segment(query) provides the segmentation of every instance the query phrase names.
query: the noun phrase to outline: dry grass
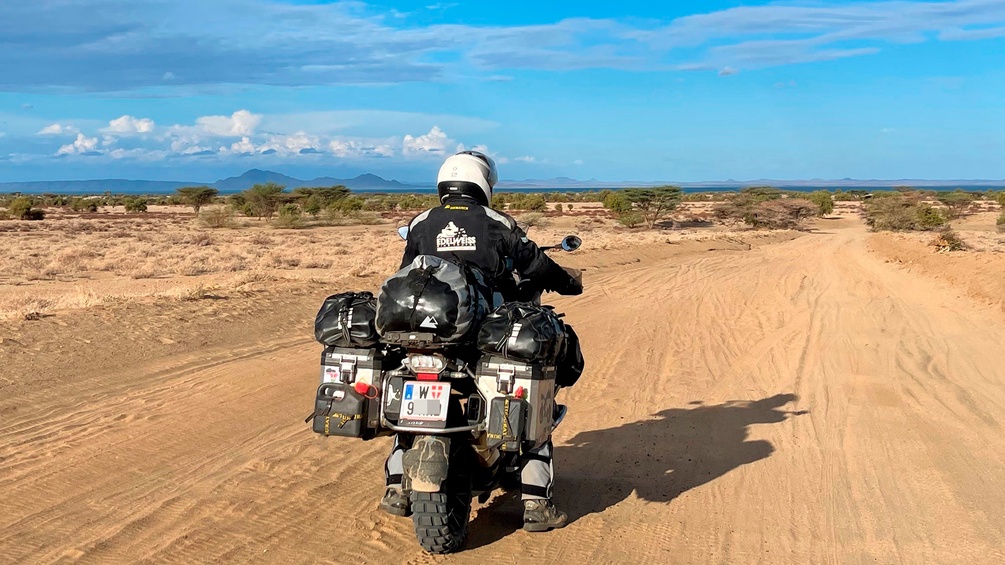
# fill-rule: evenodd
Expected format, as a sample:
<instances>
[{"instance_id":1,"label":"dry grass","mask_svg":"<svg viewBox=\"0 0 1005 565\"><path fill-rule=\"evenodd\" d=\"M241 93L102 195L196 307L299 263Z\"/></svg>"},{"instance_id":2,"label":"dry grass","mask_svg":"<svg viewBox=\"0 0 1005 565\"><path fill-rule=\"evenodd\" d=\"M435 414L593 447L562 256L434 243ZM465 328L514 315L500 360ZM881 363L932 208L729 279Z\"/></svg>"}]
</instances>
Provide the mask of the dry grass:
<instances>
[{"instance_id":1,"label":"dry grass","mask_svg":"<svg viewBox=\"0 0 1005 565\"><path fill-rule=\"evenodd\" d=\"M88 307L111 301L156 299L189 300L214 293L276 291L287 284L318 284L372 288L397 269L404 246L391 225L361 226L377 219L366 216L345 219L354 225L313 227L297 231L273 230L264 221L248 221L245 226L222 230L205 227L194 215L152 210L146 214L102 213L79 216L54 214L42 222L3 221L6 231L0 232L0 243L7 252L0 256L0 318L19 319L34 312L40 315L59 310ZM581 253L670 243L687 239L701 240L723 238L722 227L665 231L631 230L621 227L604 209L586 204L576 206L576 212L559 215L550 212L530 230L530 237L542 244L553 244L571 232L585 237Z\"/></svg>"},{"instance_id":2,"label":"dry grass","mask_svg":"<svg viewBox=\"0 0 1005 565\"><path fill-rule=\"evenodd\" d=\"M259 221L250 227L222 230L206 228L192 218L150 213L141 217L124 215L98 214L94 218L58 217L41 222L4 222L4 227L15 227L0 232L0 243L7 252L0 256L0 317L19 319L32 312L41 314L63 309L87 307L107 299L157 297L182 299L199 288L219 287L226 289L273 284L278 280L306 281L311 278L328 281L349 280L390 274L396 268L403 247L394 230L386 226L317 227L293 232L276 232Z\"/></svg>"}]
</instances>

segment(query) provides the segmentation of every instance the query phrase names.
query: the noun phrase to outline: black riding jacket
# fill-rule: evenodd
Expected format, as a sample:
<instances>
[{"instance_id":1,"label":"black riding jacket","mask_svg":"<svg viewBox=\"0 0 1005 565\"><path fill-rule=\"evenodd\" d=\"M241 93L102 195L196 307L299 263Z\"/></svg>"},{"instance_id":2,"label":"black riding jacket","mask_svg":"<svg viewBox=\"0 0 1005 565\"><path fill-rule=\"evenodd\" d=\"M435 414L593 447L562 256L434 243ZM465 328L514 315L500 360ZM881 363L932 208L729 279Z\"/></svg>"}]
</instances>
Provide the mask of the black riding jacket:
<instances>
[{"instance_id":1,"label":"black riding jacket","mask_svg":"<svg viewBox=\"0 0 1005 565\"><path fill-rule=\"evenodd\" d=\"M468 197L456 196L447 199L442 206L425 211L411 221L401 268L407 267L418 255L433 255L447 260L460 261L476 266L487 276L492 287L507 300L513 300L515 288L512 269L544 289L568 295L582 294L581 284L530 241L511 216L481 205Z\"/></svg>"}]
</instances>

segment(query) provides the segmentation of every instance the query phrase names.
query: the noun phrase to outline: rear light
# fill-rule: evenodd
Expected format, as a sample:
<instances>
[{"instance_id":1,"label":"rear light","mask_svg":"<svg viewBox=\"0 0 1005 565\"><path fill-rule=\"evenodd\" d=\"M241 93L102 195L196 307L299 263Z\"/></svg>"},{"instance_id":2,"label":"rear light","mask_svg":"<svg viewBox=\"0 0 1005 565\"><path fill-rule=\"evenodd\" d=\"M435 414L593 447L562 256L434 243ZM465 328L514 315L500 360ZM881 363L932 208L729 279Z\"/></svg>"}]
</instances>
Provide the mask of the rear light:
<instances>
[{"instance_id":1,"label":"rear light","mask_svg":"<svg viewBox=\"0 0 1005 565\"><path fill-rule=\"evenodd\" d=\"M417 373L417 380L422 381L439 381L439 373Z\"/></svg>"},{"instance_id":2,"label":"rear light","mask_svg":"<svg viewBox=\"0 0 1005 565\"><path fill-rule=\"evenodd\" d=\"M407 362L410 368L416 373L440 373L446 366L445 359L438 355L417 355L413 354L408 356Z\"/></svg>"}]
</instances>

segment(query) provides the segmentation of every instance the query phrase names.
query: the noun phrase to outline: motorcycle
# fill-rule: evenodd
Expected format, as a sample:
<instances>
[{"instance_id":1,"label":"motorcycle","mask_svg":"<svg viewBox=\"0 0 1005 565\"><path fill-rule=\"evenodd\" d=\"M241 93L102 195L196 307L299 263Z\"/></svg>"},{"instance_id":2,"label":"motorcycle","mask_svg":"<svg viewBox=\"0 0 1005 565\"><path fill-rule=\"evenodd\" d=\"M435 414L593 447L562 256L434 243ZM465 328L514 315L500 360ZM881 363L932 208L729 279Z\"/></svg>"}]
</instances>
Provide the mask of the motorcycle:
<instances>
[{"instance_id":1,"label":"motorcycle","mask_svg":"<svg viewBox=\"0 0 1005 565\"><path fill-rule=\"evenodd\" d=\"M379 396L379 426L381 433L396 432L399 444L407 449L403 455L403 489L410 494L413 527L419 544L430 553L448 553L460 549L466 539L472 499L485 503L496 489L514 490L520 487L520 454L548 441L567 413L567 407L554 401L560 387L555 384L556 368L483 353L469 343L441 343L430 332L385 332L380 341L387 348L397 352L398 367L382 371L375 396ZM526 279L517 282L519 300L539 306L543 290ZM582 245L582 239L567 235L560 244L540 248L547 251L574 251ZM403 239L407 237L407 226L398 230Z\"/></svg>"}]
</instances>

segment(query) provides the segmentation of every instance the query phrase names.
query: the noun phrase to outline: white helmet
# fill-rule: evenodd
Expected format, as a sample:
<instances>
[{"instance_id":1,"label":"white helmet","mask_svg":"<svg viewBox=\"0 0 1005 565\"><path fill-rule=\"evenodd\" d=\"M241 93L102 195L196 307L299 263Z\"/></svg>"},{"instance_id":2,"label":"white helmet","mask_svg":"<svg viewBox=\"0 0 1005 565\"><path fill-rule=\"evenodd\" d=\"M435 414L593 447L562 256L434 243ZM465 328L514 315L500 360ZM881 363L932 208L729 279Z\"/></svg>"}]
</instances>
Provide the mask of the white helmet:
<instances>
[{"instance_id":1,"label":"white helmet","mask_svg":"<svg viewBox=\"0 0 1005 565\"><path fill-rule=\"evenodd\" d=\"M464 195L475 199L483 205L488 206L491 201L493 188L498 179L495 162L489 156L477 151L462 151L446 159L439 171L437 178L437 188L441 202L451 195Z\"/></svg>"}]
</instances>

